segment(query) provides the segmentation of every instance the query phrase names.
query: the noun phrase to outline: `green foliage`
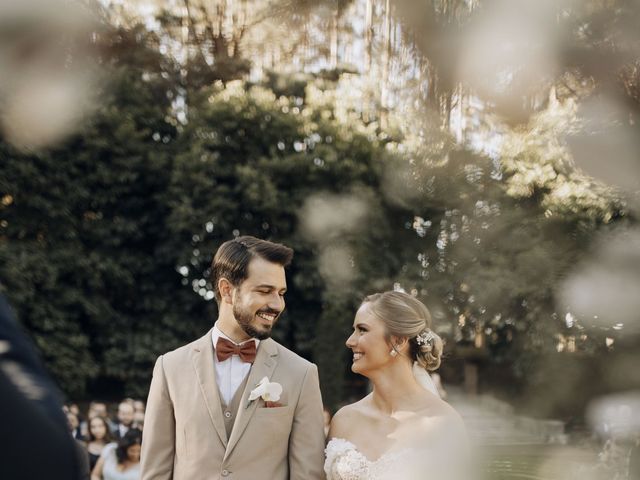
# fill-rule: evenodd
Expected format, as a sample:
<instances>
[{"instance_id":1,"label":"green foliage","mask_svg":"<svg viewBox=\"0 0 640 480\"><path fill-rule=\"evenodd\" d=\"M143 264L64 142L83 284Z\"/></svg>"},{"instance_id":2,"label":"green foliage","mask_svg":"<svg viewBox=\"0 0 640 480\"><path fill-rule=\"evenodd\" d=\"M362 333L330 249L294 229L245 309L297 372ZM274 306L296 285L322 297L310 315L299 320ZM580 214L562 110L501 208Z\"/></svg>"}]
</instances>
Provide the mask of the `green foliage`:
<instances>
[{"instance_id":1,"label":"green foliage","mask_svg":"<svg viewBox=\"0 0 640 480\"><path fill-rule=\"evenodd\" d=\"M166 208L159 200L169 180L171 163L170 144L175 139L176 129L166 121L171 84L161 76L164 58L145 44L153 43L153 38L141 29L109 32L110 51L105 58L111 81L103 93L103 104L95 116L78 135L48 152L20 153L2 143L2 196L11 200L2 210L0 249L2 282L22 321L32 334L51 370L69 395L83 395L88 380L101 376L113 377L125 383L127 393L142 395L146 389L147 374L133 367L142 362L146 368L156 352L137 341L137 335L152 334L159 316L168 314L160 302L148 297L158 295L155 280L173 270L173 259L154 256L165 236Z\"/></svg>"},{"instance_id":2,"label":"green foliage","mask_svg":"<svg viewBox=\"0 0 640 480\"><path fill-rule=\"evenodd\" d=\"M299 230L300 209L315 192L376 192L385 151L383 145L361 126L338 119L330 104L301 104L298 98L278 97L270 90L237 83L205 89L190 96L189 121L179 132L172 119L171 100L176 95L173 70L156 50L155 38L136 29L114 33L110 59L111 83L99 112L80 134L50 152L20 153L4 145L2 197L12 199L2 209L2 241L0 245L3 284L23 323L33 335L54 375L69 395L97 394L104 382L123 386L119 394L144 395L155 356L199 335L211 325L214 311L207 274L213 250L234 233L247 233L284 242L296 249L296 259L290 273L289 309L280 322L277 338L307 357L313 358L320 317L336 323L341 338L353 312L351 306L342 308L339 320L322 313L326 287L315 260L315 246ZM345 393L339 389L331 403L338 403ZM323 345L336 345L333 337Z\"/></svg>"},{"instance_id":3,"label":"green foliage","mask_svg":"<svg viewBox=\"0 0 640 480\"><path fill-rule=\"evenodd\" d=\"M0 276L8 295L64 390L74 396L101 394L102 385L119 386L114 395L145 395L155 356L204 334L216 316L208 270L214 249L234 235L249 234L288 244L297 252L288 275L287 309L274 333L278 340L318 364L325 403L333 408L363 391L364 383L349 372L349 353L344 346L358 302L367 294L399 286L423 299L432 310L437 330L449 340L449 349L472 346L477 334L485 335L491 366L508 366L510 379L523 383L536 369L541 354L553 351L556 333L563 331L554 296L558 283L582 254L594 231L625 216L623 205L603 186L595 194L590 181L576 172L556 131L561 120L540 116L533 127L506 138L500 162L456 147L448 135L419 128L412 134L400 131L390 114L384 121L345 94L350 86L339 77L270 75L262 86L236 81L223 84L203 80L187 95L177 67L160 50L159 39L140 27L112 32L104 59L111 81L98 112L78 135L48 152L20 153L1 142L0 213ZM186 121L178 121L177 100L186 100ZM197 64L191 78L199 78Z\"/></svg>"},{"instance_id":4,"label":"green foliage","mask_svg":"<svg viewBox=\"0 0 640 480\"><path fill-rule=\"evenodd\" d=\"M557 294L564 279L578 261L583 258L594 233L625 217L626 210L616 191L585 176L574 167L564 138L575 126L575 114L569 106L562 105L534 117L530 125L503 135L500 156L492 160L458 148L434 134L423 146L409 136L402 144L410 146L410 163L387 177L385 195L403 207L403 216L415 215L411 228L421 241L404 241L402 250L408 253L406 267L395 278L405 289L419 295L430 307L436 320L436 329L449 340L449 358L445 365L461 358L475 361L475 355L486 362L483 387L490 389L501 388L506 377L490 374L497 367L507 370L512 394L520 392L528 384L535 383L542 359L556 350L557 335L564 332L565 306L558 302ZM586 325L577 348L592 355L604 346L604 332ZM469 350L478 340L482 341L484 350Z\"/></svg>"},{"instance_id":5,"label":"green foliage","mask_svg":"<svg viewBox=\"0 0 640 480\"><path fill-rule=\"evenodd\" d=\"M375 192L379 185L383 158L387 156L381 143L359 131L361 126L336 119L333 111L326 105L302 104L297 97L278 97L269 89L237 83L203 92L191 108L190 121L183 132L181 153L177 155L168 200L171 209L169 223L179 264L184 273L183 284L209 300L213 297L208 279L212 252L232 234L250 234L282 242L293 247L297 253L289 275L288 312L280 321L277 337L296 351L323 364L326 350L346 352L343 346L345 326L350 324L353 313L354 296L340 299L332 294L319 270L316 246L299 228L305 202L316 194L329 195ZM340 370L331 382L322 380L327 403L334 406L344 398L343 383L345 364L343 359L324 372ZM359 237L359 244L368 244ZM390 228L383 229L390 236ZM342 356L330 355L335 360ZM349 238L340 237L342 243Z\"/></svg>"}]
</instances>

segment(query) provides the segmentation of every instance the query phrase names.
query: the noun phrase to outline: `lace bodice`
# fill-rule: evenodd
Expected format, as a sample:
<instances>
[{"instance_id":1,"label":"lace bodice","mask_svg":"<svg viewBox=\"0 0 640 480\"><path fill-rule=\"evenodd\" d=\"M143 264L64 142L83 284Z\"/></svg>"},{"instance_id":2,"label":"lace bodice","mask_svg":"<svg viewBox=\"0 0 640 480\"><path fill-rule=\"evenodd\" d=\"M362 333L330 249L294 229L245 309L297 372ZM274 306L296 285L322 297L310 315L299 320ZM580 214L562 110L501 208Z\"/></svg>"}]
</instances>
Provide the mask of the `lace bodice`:
<instances>
[{"instance_id":1,"label":"lace bodice","mask_svg":"<svg viewBox=\"0 0 640 480\"><path fill-rule=\"evenodd\" d=\"M354 444L344 439L332 438L325 449L326 457L324 468L328 480L388 480L400 478L407 478L399 474L399 469L407 464L406 459L411 455L412 451L408 449L387 453L374 461L369 460L358 450Z\"/></svg>"}]
</instances>

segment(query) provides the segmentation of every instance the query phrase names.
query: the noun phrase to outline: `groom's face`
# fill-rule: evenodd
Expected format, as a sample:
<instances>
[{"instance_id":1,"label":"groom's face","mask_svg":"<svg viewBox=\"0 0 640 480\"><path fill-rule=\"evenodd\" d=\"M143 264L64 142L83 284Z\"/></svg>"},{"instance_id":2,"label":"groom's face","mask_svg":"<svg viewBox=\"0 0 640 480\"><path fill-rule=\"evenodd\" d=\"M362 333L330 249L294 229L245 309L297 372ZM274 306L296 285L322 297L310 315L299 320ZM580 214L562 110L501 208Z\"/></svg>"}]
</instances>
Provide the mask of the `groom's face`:
<instances>
[{"instance_id":1,"label":"groom's face","mask_svg":"<svg viewBox=\"0 0 640 480\"><path fill-rule=\"evenodd\" d=\"M235 288L233 296L233 314L238 324L246 334L254 338L263 339L269 338L273 327L285 307L284 295L286 291L286 281L284 269L281 265L267 261L259 257L255 257L248 265L248 277L239 287Z\"/></svg>"}]
</instances>

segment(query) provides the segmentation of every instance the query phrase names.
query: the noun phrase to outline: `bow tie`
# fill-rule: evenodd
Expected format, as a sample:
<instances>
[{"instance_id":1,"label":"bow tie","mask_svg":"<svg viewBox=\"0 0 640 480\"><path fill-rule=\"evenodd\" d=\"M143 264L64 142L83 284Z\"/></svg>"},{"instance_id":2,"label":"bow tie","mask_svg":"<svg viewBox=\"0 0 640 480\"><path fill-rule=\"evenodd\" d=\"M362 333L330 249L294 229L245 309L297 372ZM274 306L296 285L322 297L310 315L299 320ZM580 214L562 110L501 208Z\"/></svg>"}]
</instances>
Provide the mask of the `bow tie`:
<instances>
[{"instance_id":1,"label":"bow tie","mask_svg":"<svg viewBox=\"0 0 640 480\"><path fill-rule=\"evenodd\" d=\"M216 354L218 361L222 362L235 354L239 356L243 362L252 363L254 362L256 354L256 348L255 341L253 340L248 341L240 345L238 345L222 337L219 337L216 346Z\"/></svg>"}]
</instances>

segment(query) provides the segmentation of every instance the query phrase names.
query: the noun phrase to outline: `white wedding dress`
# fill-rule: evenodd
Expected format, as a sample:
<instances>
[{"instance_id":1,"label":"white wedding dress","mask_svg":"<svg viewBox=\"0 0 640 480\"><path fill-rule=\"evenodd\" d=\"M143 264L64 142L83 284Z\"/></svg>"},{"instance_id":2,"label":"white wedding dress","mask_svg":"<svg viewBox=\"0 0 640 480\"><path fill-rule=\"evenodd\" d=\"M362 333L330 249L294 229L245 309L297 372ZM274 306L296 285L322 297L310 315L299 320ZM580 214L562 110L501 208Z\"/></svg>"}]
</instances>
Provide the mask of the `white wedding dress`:
<instances>
[{"instance_id":1,"label":"white wedding dress","mask_svg":"<svg viewBox=\"0 0 640 480\"><path fill-rule=\"evenodd\" d=\"M387 480L409 478L404 474L400 474L399 468L411 464L410 458L414 452L408 449L386 453L376 460L372 461L368 459L359 451L353 443L341 438L332 438L325 449L326 457L324 468L327 480Z\"/></svg>"},{"instance_id":2,"label":"white wedding dress","mask_svg":"<svg viewBox=\"0 0 640 480\"><path fill-rule=\"evenodd\" d=\"M332 438L325 449L326 457L324 468L327 480L473 480L474 476L470 475L466 454L453 443L448 442L445 437L443 444L440 439L447 434L435 438L427 439L423 442L416 443L412 448L393 450L384 454L376 460L370 460L350 441L340 438Z\"/></svg>"},{"instance_id":3,"label":"white wedding dress","mask_svg":"<svg viewBox=\"0 0 640 480\"><path fill-rule=\"evenodd\" d=\"M456 450L449 449L447 453L442 451L443 444L439 440L435 445L428 442L419 444L419 448L407 448L388 452L375 460L370 460L358 450L356 446L348 440L340 438L331 438L325 450L326 457L324 467L327 480L423 480L427 478L436 478L443 480L450 478L452 460L449 453ZM425 370L414 364L413 372L420 385L427 390L439 396L437 389L430 376Z\"/></svg>"}]
</instances>

